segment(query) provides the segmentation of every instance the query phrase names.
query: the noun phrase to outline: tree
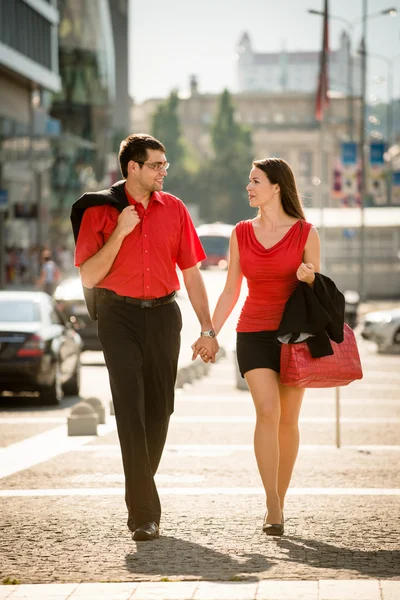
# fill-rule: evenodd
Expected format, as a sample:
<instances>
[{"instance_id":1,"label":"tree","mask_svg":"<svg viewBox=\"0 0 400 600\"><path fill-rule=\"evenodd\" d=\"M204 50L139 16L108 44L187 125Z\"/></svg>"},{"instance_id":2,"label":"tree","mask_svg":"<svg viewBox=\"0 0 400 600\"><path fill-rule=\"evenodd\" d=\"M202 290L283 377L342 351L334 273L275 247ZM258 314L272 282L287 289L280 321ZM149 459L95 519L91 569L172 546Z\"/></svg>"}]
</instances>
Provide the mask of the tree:
<instances>
[{"instance_id":1,"label":"tree","mask_svg":"<svg viewBox=\"0 0 400 600\"><path fill-rule=\"evenodd\" d=\"M250 131L235 121L234 114L234 108L230 93L225 89L220 98L217 115L211 131L213 147L215 156L203 172L202 184L207 183L208 191L206 198L202 206L204 212L211 219L234 223L251 215L248 206L246 187L253 157L251 135Z\"/></svg>"},{"instance_id":2,"label":"tree","mask_svg":"<svg viewBox=\"0 0 400 600\"><path fill-rule=\"evenodd\" d=\"M187 190L187 181L188 175L185 163L186 155L178 111L179 105L179 99L176 91L172 91L169 97L166 101L159 105L152 119L152 135L161 141L166 148L166 152L167 160L171 163L171 167L165 182L166 188L170 190L175 195L184 198Z\"/></svg>"}]
</instances>

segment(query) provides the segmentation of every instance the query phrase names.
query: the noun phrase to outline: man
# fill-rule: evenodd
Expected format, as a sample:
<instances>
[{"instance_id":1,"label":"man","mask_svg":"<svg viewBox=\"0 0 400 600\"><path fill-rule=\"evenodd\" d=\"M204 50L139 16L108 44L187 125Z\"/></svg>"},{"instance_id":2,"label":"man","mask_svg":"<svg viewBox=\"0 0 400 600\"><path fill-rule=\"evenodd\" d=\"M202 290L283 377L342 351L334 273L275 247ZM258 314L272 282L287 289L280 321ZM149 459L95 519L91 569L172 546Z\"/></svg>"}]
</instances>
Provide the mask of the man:
<instances>
[{"instance_id":1,"label":"man","mask_svg":"<svg viewBox=\"0 0 400 600\"><path fill-rule=\"evenodd\" d=\"M169 420L174 408L174 390L180 345L181 315L174 297L179 284L176 272L176 264L182 270L185 287L200 323L202 359L214 361L218 346L212 325L204 282L197 265L206 257L187 209L180 199L162 191L168 165L163 144L148 134L129 135L121 144L119 155L120 168L124 179L106 191L85 195L75 203L71 217L77 239L75 263L79 268L83 285L96 292L96 311L98 318L98 331L108 369L124 468L128 526L135 540L150 540L158 537L161 507L154 479L161 457L167 434Z\"/></svg>"}]
</instances>

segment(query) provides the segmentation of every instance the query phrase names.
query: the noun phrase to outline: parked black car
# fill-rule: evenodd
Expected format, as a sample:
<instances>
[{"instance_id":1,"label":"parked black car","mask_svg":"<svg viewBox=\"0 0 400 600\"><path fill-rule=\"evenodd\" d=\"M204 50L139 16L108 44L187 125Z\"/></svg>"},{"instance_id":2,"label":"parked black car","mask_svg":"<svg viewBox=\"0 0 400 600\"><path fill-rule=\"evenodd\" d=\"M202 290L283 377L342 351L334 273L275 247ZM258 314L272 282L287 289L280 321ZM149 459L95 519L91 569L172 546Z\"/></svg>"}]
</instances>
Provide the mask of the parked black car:
<instances>
[{"instance_id":1,"label":"parked black car","mask_svg":"<svg viewBox=\"0 0 400 600\"><path fill-rule=\"evenodd\" d=\"M82 348L82 339L58 308L52 298L44 292L36 291L0 291L0 391L21 392L39 392L42 400L48 404L58 404L64 395L78 395L80 384L80 355Z\"/></svg>"},{"instance_id":2,"label":"parked black car","mask_svg":"<svg viewBox=\"0 0 400 600\"><path fill-rule=\"evenodd\" d=\"M60 309L73 324L76 331L78 331L83 341L83 350L87 350L98 351L102 349L97 332L97 322L90 319L84 298L82 284L79 276L66 279L58 285L54 293L54 297Z\"/></svg>"}]
</instances>

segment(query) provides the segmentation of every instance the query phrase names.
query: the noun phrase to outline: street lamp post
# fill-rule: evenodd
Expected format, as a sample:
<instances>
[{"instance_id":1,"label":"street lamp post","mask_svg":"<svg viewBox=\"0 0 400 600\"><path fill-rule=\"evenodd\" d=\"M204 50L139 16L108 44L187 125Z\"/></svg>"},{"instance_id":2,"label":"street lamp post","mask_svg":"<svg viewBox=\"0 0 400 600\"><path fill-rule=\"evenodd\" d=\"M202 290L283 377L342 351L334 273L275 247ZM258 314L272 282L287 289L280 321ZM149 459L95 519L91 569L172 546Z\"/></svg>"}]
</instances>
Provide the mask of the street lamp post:
<instances>
[{"instance_id":1,"label":"street lamp post","mask_svg":"<svg viewBox=\"0 0 400 600\"><path fill-rule=\"evenodd\" d=\"M400 53L390 58L377 54L372 54L368 53L368 57L379 59L385 61L387 65L387 92L388 96L387 100L386 121L386 137L388 149L395 143L394 120L394 109L393 78L394 62L400 57ZM392 187L393 167L391 155L389 154L388 164L389 162L388 171L388 183L387 187L388 195L388 204L391 205L392 199Z\"/></svg>"},{"instance_id":2,"label":"street lamp post","mask_svg":"<svg viewBox=\"0 0 400 600\"><path fill-rule=\"evenodd\" d=\"M338 16L330 15L331 19L339 20L347 24L349 35L348 70L348 96L350 96L349 105L349 117L348 130L351 141L353 134L353 113L352 98L349 92L353 87L352 82L353 80L351 51L352 41L350 35L355 25L360 23L362 24L361 59L361 95L359 141L360 169L360 243L359 266L359 282L358 286L361 299L365 300L366 295L365 286L365 218L364 211L366 200L367 185L366 150L365 122L366 118L367 56L366 46L367 34L367 21L371 19L386 15L393 16L397 16L397 9L393 7L376 12L368 14L367 7L367 0L363 0L362 20L350 21ZM323 16L324 12L319 11L309 8L308 13Z\"/></svg>"},{"instance_id":3,"label":"street lamp post","mask_svg":"<svg viewBox=\"0 0 400 600\"><path fill-rule=\"evenodd\" d=\"M359 293L361 300L365 300L366 293L365 280L365 207L367 186L366 175L367 177L366 160L366 150L365 143L366 139L365 132L366 109L367 57L366 49L367 29L367 0L363 0L362 36L361 45L361 102L359 147L360 149L360 239L359 264Z\"/></svg>"},{"instance_id":4,"label":"street lamp post","mask_svg":"<svg viewBox=\"0 0 400 600\"><path fill-rule=\"evenodd\" d=\"M386 139L389 147L394 143L395 139L393 127L394 125L394 117L393 110L394 112L393 82L394 62L400 57L400 53L390 58L379 54L374 54L368 53L369 57L385 61L387 66L387 95L386 128Z\"/></svg>"},{"instance_id":5,"label":"street lamp post","mask_svg":"<svg viewBox=\"0 0 400 600\"><path fill-rule=\"evenodd\" d=\"M348 37L347 66L347 88L348 110L348 136L350 141L352 141L354 136L354 116L353 87L353 69L352 44L354 28L356 25L364 22L364 18L351 21L337 15L332 15L330 14L328 18L339 21L345 24ZM366 15L366 20L377 18L383 16L397 16L397 9L393 7L376 12ZM324 12L309 8L308 13L314 15L323 16Z\"/></svg>"}]
</instances>

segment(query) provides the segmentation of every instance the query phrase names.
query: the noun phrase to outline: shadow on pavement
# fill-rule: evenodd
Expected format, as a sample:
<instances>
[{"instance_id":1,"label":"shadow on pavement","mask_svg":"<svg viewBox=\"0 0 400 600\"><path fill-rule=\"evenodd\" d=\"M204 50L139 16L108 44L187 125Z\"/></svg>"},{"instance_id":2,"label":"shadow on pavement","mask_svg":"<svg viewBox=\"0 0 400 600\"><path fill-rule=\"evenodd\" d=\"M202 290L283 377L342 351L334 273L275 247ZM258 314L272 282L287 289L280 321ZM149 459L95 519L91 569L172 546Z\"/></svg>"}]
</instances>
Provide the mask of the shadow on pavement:
<instances>
[{"instance_id":1,"label":"shadow on pavement","mask_svg":"<svg viewBox=\"0 0 400 600\"><path fill-rule=\"evenodd\" d=\"M262 554L238 554L236 558L224 553L216 551L203 545L168 536L162 536L155 542L137 542L137 554L127 554L125 558L127 568L131 573L156 576L161 574L165 577L181 577L210 580L231 580L258 581L258 577L254 574L268 571L277 561L271 560Z\"/></svg>"},{"instance_id":2,"label":"shadow on pavement","mask_svg":"<svg viewBox=\"0 0 400 600\"><path fill-rule=\"evenodd\" d=\"M364 550L342 547L311 539L292 536L286 536L278 540L279 547L286 552L286 561L303 564L322 569L340 569L351 570L368 577L385 578L400 576L400 551L393 551L381 549L371 550ZM379 544L377 539L377 549Z\"/></svg>"}]
</instances>

